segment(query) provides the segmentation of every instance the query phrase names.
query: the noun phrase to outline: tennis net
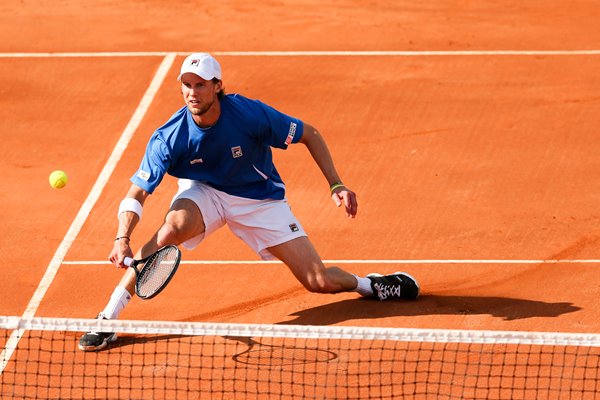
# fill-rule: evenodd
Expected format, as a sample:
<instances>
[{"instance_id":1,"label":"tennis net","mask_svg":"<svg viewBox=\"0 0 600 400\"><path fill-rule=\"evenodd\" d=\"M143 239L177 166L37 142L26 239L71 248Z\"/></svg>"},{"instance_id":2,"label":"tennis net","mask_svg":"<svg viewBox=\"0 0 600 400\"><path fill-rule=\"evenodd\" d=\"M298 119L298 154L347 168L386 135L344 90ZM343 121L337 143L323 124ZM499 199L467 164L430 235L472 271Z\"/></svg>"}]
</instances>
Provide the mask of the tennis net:
<instances>
[{"instance_id":1,"label":"tennis net","mask_svg":"<svg viewBox=\"0 0 600 400\"><path fill-rule=\"evenodd\" d=\"M142 321L116 321L77 319L0 317L0 398L6 399L340 399L599 399L600 335L517 332L407 329L385 328L198 323ZM77 347L79 336L86 331L118 332L119 339L101 352L82 352Z\"/></svg>"}]
</instances>

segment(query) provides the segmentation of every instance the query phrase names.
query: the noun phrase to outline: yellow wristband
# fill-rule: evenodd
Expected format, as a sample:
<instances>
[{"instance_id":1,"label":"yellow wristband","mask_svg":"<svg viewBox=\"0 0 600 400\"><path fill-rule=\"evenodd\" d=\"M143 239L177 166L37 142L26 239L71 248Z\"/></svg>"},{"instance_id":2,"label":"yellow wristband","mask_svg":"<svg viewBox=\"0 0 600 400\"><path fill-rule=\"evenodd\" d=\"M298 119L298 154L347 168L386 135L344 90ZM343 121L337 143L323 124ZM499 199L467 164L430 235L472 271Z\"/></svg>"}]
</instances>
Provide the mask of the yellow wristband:
<instances>
[{"instance_id":1,"label":"yellow wristband","mask_svg":"<svg viewBox=\"0 0 600 400\"><path fill-rule=\"evenodd\" d=\"M332 192L336 189L341 187L345 187L345 185L343 183L339 182L340 183L335 183L330 186L330 191Z\"/></svg>"}]
</instances>

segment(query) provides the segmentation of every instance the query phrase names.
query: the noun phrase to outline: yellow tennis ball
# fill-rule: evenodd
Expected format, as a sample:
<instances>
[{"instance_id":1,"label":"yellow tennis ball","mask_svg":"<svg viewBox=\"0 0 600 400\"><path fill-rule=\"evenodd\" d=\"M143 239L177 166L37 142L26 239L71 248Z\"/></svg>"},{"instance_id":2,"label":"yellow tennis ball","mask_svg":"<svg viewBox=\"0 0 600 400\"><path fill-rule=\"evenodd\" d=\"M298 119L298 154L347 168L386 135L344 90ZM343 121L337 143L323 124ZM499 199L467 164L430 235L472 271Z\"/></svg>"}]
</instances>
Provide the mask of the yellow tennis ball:
<instances>
[{"instance_id":1,"label":"yellow tennis ball","mask_svg":"<svg viewBox=\"0 0 600 400\"><path fill-rule=\"evenodd\" d=\"M51 186L55 189L59 189L65 187L68 181L68 178L65 172L60 170L56 170L51 173L49 177L49 182Z\"/></svg>"}]
</instances>

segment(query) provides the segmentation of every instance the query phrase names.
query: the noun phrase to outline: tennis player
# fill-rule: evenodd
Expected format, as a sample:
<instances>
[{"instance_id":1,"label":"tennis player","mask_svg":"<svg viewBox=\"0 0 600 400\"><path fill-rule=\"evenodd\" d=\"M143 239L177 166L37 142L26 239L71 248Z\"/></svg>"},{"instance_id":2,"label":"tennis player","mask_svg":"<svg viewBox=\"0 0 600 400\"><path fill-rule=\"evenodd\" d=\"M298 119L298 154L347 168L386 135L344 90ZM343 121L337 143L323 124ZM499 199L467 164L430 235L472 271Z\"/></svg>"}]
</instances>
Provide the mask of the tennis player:
<instances>
[{"instance_id":1,"label":"tennis player","mask_svg":"<svg viewBox=\"0 0 600 400\"><path fill-rule=\"evenodd\" d=\"M273 162L271 148L285 149L299 142L307 148L329 185L332 199L338 207L343 206L347 217L354 218L357 212L356 194L342 182L323 137L313 126L280 112L264 103L236 94L225 94L220 63L208 53L194 53L184 60L178 77L185 105L151 136L140 166L131 179L132 184L118 211L118 229L109 261L127 270L98 318L116 319L134 294L135 272L124 265L124 257L134 257L129 241L141 217L144 203L166 174L179 178L178 188L163 223L149 241L139 249L134 258L143 258L163 246L173 244L193 249L207 236L226 225L263 259L277 258L286 264L301 284L310 292L327 293L355 291L361 295L381 299L415 299L419 294L419 286L415 279L406 273L399 272L389 275L372 274L361 278L336 267L325 267L299 221L292 212L286 198L286 187ZM79 348L86 351L100 350L116 339L116 334L89 332L80 338Z\"/></svg>"}]
</instances>

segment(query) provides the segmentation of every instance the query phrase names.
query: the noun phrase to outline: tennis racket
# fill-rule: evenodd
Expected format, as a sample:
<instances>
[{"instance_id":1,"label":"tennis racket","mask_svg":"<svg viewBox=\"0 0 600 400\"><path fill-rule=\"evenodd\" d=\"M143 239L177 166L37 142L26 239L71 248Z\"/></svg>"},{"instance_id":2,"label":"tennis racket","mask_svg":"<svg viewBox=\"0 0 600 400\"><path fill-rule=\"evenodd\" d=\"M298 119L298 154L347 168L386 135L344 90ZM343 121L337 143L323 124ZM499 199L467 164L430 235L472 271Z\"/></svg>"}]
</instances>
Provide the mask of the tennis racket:
<instances>
[{"instance_id":1,"label":"tennis racket","mask_svg":"<svg viewBox=\"0 0 600 400\"><path fill-rule=\"evenodd\" d=\"M181 252L175 245L170 245L161 248L154 253L144 259L136 260L126 257L123 264L134 269L136 276L135 291L137 296L143 299L150 299L156 296L166 287L176 272L181 260ZM142 268L138 268L141 264Z\"/></svg>"}]
</instances>

